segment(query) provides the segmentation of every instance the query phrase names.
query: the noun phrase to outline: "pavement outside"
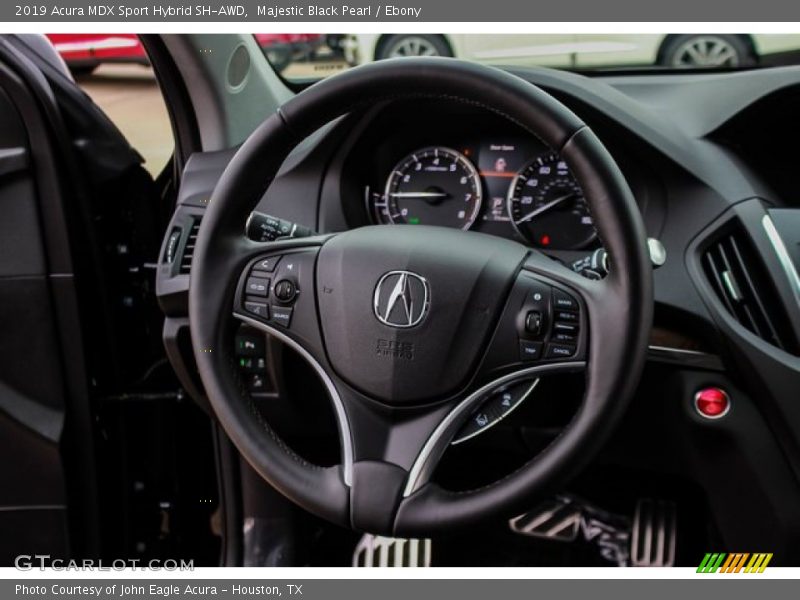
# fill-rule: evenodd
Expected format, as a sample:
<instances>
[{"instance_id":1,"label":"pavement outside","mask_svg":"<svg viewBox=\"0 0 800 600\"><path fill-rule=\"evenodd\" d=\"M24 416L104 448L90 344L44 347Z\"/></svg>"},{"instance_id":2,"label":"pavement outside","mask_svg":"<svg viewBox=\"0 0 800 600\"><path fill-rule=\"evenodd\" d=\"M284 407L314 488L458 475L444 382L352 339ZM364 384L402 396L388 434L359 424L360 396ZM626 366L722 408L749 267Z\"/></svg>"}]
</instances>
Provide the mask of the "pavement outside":
<instances>
[{"instance_id":1,"label":"pavement outside","mask_svg":"<svg viewBox=\"0 0 800 600\"><path fill-rule=\"evenodd\" d=\"M154 177L158 175L171 157L174 146L171 126L164 102L152 71L149 67L130 64L126 65L104 64L91 74L77 78L79 85L110 118L114 122L134 148L145 158L145 167ZM290 80L320 78L340 71L346 68L345 62L338 60L295 61L281 75Z\"/></svg>"},{"instance_id":2,"label":"pavement outside","mask_svg":"<svg viewBox=\"0 0 800 600\"><path fill-rule=\"evenodd\" d=\"M145 159L145 167L154 177L158 175L167 163L172 154L174 146L170 122L163 99L151 69L140 65L110 65L101 66L90 75L78 77L77 81L80 86L108 116L116 125L131 144Z\"/></svg>"}]
</instances>

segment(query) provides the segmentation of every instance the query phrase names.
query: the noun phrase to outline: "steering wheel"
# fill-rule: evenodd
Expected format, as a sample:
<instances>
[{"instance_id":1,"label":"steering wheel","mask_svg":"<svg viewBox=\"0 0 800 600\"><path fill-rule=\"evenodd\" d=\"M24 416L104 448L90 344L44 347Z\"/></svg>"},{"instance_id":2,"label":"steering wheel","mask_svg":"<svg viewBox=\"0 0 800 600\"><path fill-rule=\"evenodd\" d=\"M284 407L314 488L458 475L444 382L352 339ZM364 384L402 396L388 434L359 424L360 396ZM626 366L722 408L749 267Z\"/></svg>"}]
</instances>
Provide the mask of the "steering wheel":
<instances>
[{"instance_id":1,"label":"steering wheel","mask_svg":"<svg viewBox=\"0 0 800 600\"><path fill-rule=\"evenodd\" d=\"M641 216L626 181L604 146L577 116L542 89L501 70L445 58L405 58L362 66L318 83L289 100L251 135L228 165L211 198L199 232L192 267L189 304L193 348L203 385L221 425L244 457L267 482L298 505L339 525L383 535L416 537L524 511L537 496L554 491L596 452L625 408L642 371L652 316L652 273ZM608 277L590 281L540 253L515 242L474 232L422 226L368 226L332 235L258 243L246 238L244 224L290 151L314 130L347 113L380 102L421 98L460 101L503 116L538 137L565 160L579 181L612 266ZM340 464L333 467L314 466L293 452L258 414L235 370L233 336L240 321L254 326L296 349L323 380L337 417L341 446ZM430 478L447 445L479 431L523 399L543 374L577 372L585 377L585 394L575 416L551 444L513 473L488 486L466 492L445 490Z\"/></svg>"}]
</instances>

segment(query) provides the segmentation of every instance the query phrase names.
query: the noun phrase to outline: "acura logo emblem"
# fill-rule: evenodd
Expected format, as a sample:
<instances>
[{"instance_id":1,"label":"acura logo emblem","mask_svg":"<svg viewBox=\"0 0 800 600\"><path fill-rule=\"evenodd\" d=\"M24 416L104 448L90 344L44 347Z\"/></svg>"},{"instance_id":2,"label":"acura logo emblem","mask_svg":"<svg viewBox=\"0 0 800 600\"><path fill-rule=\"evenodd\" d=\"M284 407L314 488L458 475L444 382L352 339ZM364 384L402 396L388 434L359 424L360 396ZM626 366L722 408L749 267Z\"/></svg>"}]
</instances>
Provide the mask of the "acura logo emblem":
<instances>
[{"instance_id":1,"label":"acura logo emblem","mask_svg":"<svg viewBox=\"0 0 800 600\"><path fill-rule=\"evenodd\" d=\"M422 321L426 314L430 303L430 293L427 281L418 274L408 271L391 271L384 274L377 283L374 294L374 312L379 321L387 325L398 328L406 328L415 326Z\"/></svg>"}]
</instances>

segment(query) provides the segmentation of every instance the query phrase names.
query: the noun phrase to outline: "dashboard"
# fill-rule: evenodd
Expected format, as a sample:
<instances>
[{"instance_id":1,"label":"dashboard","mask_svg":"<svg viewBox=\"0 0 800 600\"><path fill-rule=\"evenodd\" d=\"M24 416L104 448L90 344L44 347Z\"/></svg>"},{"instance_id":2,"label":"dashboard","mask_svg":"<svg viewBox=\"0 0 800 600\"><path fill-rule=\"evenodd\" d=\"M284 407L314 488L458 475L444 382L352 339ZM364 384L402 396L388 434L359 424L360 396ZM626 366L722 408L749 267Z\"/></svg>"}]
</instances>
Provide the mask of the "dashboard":
<instances>
[{"instance_id":1,"label":"dashboard","mask_svg":"<svg viewBox=\"0 0 800 600\"><path fill-rule=\"evenodd\" d=\"M448 100L418 100L387 103L339 124L343 134L326 174L320 202L320 229L336 231L365 225L432 225L471 230L520 242L570 264L586 257L601 246L583 191L566 162L534 134L490 111ZM647 160L648 151L629 147L610 131L602 138L622 169L645 220L648 236L659 237L666 209L663 187Z\"/></svg>"},{"instance_id":2,"label":"dashboard","mask_svg":"<svg viewBox=\"0 0 800 600\"><path fill-rule=\"evenodd\" d=\"M370 216L375 224L427 224L463 229L472 229L506 237L516 237L535 247L577 250L586 248L596 240L596 231L580 186L567 165L559 156L537 141L518 137L498 136L498 139L456 139L450 146L440 145L419 148L404 156L389 170L383 188L376 191L367 188L365 195Z\"/></svg>"},{"instance_id":3,"label":"dashboard","mask_svg":"<svg viewBox=\"0 0 800 600\"><path fill-rule=\"evenodd\" d=\"M655 273L655 323L652 339L660 359L717 365L731 340L771 360L774 347L793 349L800 318L786 271L762 222L771 210L798 207L792 177L799 159L794 144L800 128L787 118L800 99L800 67L728 74L614 76L593 78L543 69L518 70L516 74L546 89L575 112L589 126L611 153L631 188L649 236L662 242L667 260ZM411 227L420 224L459 228L516 240L574 268L601 247L579 185L563 160L533 134L486 108L453 102L445 97L387 101L350 114L320 129L294 149L256 209L327 234L368 225ZM211 192L233 153L236 149L194 154L187 164L182 179L178 206L169 229L157 282L159 301L170 318L185 316L192 246ZM728 287L718 285L733 276L722 268L732 247L745 250L738 279L756 281L753 298L727 297ZM796 357L781 354L781 364L789 365ZM776 306L763 315L760 306Z\"/></svg>"},{"instance_id":4,"label":"dashboard","mask_svg":"<svg viewBox=\"0 0 800 600\"><path fill-rule=\"evenodd\" d=\"M413 105L399 103L375 108L342 146L341 161L330 166L342 185L340 194L347 227L369 224L404 225L426 224L470 230L515 240L531 247L547 251L585 254L599 246L591 215L579 184L566 163L536 136L489 112L449 102L416 101Z\"/></svg>"},{"instance_id":5,"label":"dashboard","mask_svg":"<svg viewBox=\"0 0 800 600\"><path fill-rule=\"evenodd\" d=\"M707 486L709 501L730 523L741 521L729 498L729 482L742 480L742 468L758 464L764 448L774 443L795 468L800 464L800 415L796 391L800 381L800 252L799 202L796 187L800 122L795 116L800 97L800 67L719 74L613 75L592 78L546 69L518 69L516 74L546 89L583 119L612 154L632 190L649 236L661 240L667 259L654 273L654 319L646 372L629 418L631 426L625 460L637 469L657 467L668 457L692 456L687 468L695 481L720 483ZM517 240L569 265L600 248L580 187L562 161L535 136L487 110L445 100L392 101L351 114L317 131L294 150L260 201L256 210L329 234L369 225L411 227L419 223L459 228ZM187 314L193 244L213 189L236 149L193 154L182 175L177 207L165 238L156 281L158 299L165 314L164 339L170 359L185 388L195 397L202 396L192 355ZM271 339L269 351L296 370L294 376L264 392L266 365L242 356L249 392L262 395L270 407L276 390L314 380L296 366L299 360ZM730 390L734 405L730 418L705 423L693 410L694 393L710 384ZM756 491L751 508L785 497L785 477L772 470L752 469L749 489ZM727 441L719 452L709 451L712 434ZM555 402L536 404L536 410L555 410ZM314 398L305 388L292 397ZM527 442L539 443L533 432L525 433ZM306 420L301 434L307 436L311 426Z\"/></svg>"}]
</instances>

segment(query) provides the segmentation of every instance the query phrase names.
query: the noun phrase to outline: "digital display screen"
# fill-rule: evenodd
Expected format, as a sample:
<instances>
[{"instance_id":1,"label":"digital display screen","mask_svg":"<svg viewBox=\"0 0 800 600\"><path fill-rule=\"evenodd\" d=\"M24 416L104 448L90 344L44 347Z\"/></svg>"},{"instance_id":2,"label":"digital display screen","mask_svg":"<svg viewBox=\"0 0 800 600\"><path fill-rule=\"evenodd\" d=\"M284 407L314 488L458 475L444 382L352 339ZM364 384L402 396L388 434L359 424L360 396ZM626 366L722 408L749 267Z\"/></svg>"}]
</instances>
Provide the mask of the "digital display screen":
<instances>
[{"instance_id":1,"label":"digital display screen","mask_svg":"<svg viewBox=\"0 0 800 600\"><path fill-rule=\"evenodd\" d=\"M483 221L502 221L506 222L510 220L507 207L508 194L515 177L524 166L534 157L536 150L529 144L521 144L514 140L497 140L482 144L479 148L477 159L477 166L485 187Z\"/></svg>"}]
</instances>

